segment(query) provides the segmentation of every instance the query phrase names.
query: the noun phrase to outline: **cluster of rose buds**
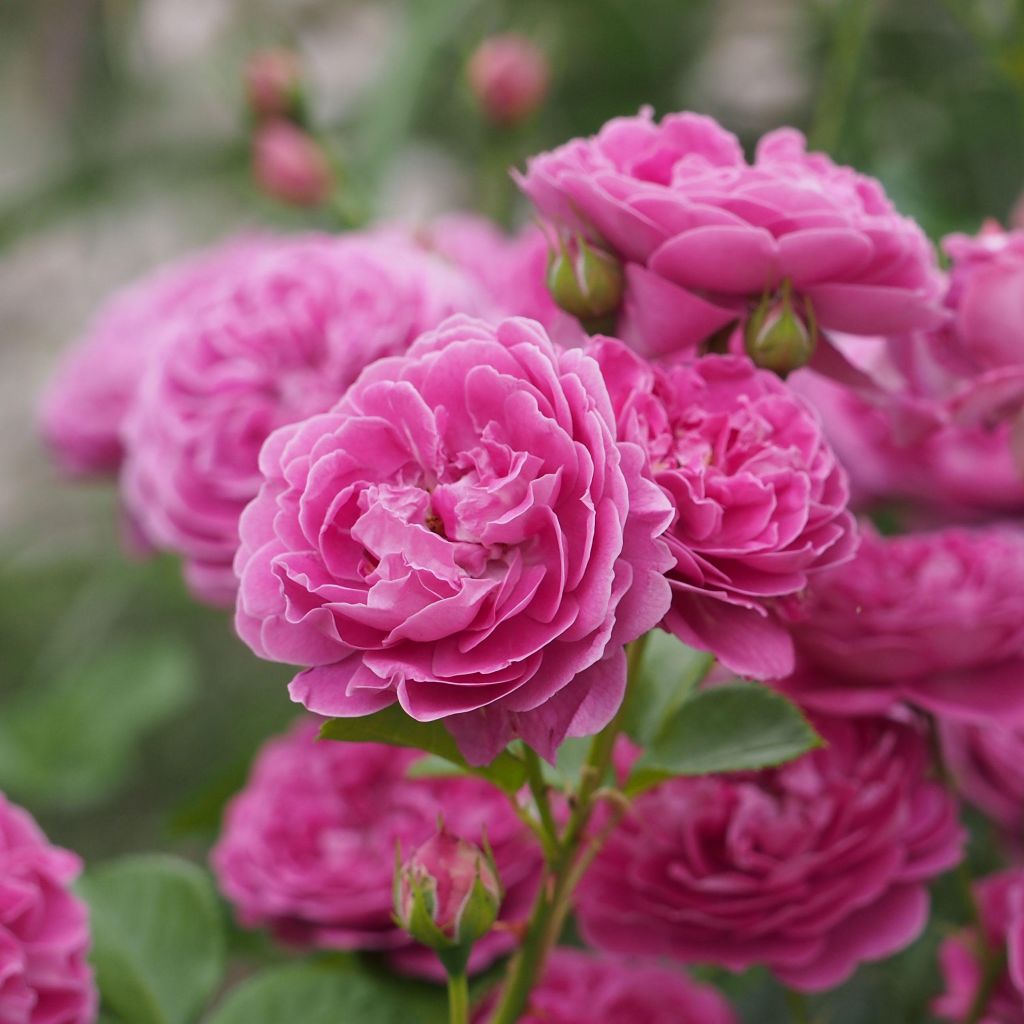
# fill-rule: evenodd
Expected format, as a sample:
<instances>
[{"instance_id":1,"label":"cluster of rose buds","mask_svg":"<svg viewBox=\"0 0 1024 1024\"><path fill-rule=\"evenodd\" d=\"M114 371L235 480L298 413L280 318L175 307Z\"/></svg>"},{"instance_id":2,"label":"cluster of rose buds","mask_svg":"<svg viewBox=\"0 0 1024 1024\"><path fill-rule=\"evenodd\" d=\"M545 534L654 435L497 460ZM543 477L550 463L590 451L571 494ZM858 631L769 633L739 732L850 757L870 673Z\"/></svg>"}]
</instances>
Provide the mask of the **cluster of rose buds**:
<instances>
[{"instance_id":1,"label":"cluster of rose buds","mask_svg":"<svg viewBox=\"0 0 1024 1024\"><path fill-rule=\"evenodd\" d=\"M323 147L308 129L301 63L295 52L280 47L255 53L250 57L245 70L246 92L250 108L256 119L252 143L254 179L261 191L283 203L301 207L316 207L328 202L335 185L335 171Z\"/></svg>"}]
</instances>

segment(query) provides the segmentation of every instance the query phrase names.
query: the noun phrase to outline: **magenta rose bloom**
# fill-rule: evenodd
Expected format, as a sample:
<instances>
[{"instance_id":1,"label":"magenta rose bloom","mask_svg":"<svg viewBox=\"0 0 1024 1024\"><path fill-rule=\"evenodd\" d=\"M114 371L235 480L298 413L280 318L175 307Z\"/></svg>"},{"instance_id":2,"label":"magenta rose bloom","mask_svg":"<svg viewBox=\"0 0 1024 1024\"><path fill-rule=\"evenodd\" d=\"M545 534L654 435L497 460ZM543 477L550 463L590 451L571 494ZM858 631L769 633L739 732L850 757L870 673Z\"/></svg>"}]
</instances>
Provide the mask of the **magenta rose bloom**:
<instances>
[{"instance_id":1,"label":"magenta rose bloom","mask_svg":"<svg viewBox=\"0 0 1024 1024\"><path fill-rule=\"evenodd\" d=\"M746 161L737 139L711 119L691 113L669 114L656 124L649 108L637 116L615 118L590 139L578 139L529 160L519 185L558 232L577 232L609 249L626 263L626 294L618 333L649 356L691 350L727 325L745 322L757 305L790 283L799 309L810 311L821 329L859 334L886 334L929 326L943 319L935 304L941 284L932 248L916 223L895 211L878 182L832 162L825 154L806 154L803 136L790 128L772 132L760 141L753 164Z\"/></svg>"},{"instance_id":2,"label":"magenta rose bloom","mask_svg":"<svg viewBox=\"0 0 1024 1024\"><path fill-rule=\"evenodd\" d=\"M877 502L897 500L907 505L915 525L985 520L996 516L1024 512L1024 478L1014 462L1008 422L991 427L946 422L921 436L902 431L902 406L867 402L862 396L812 372L802 370L787 379L787 384L816 408L822 420L824 432L850 480L852 505L862 508ZM938 414L939 403L931 403Z\"/></svg>"},{"instance_id":3,"label":"magenta rose bloom","mask_svg":"<svg viewBox=\"0 0 1024 1024\"><path fill-rule=\"evenodd\" d=\"M237 626L240 635L261 657L308 666L290 685L293 698L318 714L335 717L363 716L397 703L419 722L443 719L469 760L485 764L518 735L549 759L566 735L589 735L606 725L622 701L626 671L623 647L662 619L671 599L664 573L672 561L662 536L672 514L667 498L644 474L644 454L636 444L617 440L612 406L597 362L579 350L559 351L535 322L513 318L496 326L456 316L418 340L406 356L380 361L367 369L332 411L274 433L260 455L265 484L242 518Z\"/></svg>"},{"instance_id":4,"label":"magenta rose bloom","mask_svg":"<svg viewBox=\"0 0 1024 1024\"><path fill-rule=\"evenodd\" d=\"M96 1020L98 996L87 959L90 938L86 908L69 888L82 869L77 855L51 845L28 813L7 801L0 793L0 1020L5 1024L91 1024Z\"/></svg>"},{"instance_id":5,"label":"magenta rose bloom","mask_svg":"<svg viewBox=\"0 0 1024 1024\"><path fill-rule=\"evenodd\" d=\"M982 726L956 721L946 721L941 724L942 747L945 760L959 790L965 799L998 825L1015 846L1020 846L1024 836L1024 728L1001 728L992 723Z\"/></svg>"},{"instance_id":6,"label":"magenta rose bloom","mask_svg":"<svg viewBox=\"0 0 1024 1024\"><path fill-rule=\"evenodd\" d=\"M122 476L124 502L137 528L153 546L184 555L186 579L199 598L214 604L231 604L237 585L231 564L238 544L238 518L260 486L259 453L263 441L278 427L331 407L368 362L400 352L421 332L454 311L475 308L474 289L462 274L407 242L352 236L337 238L313 235L269 240L220 269L204 300L168 317L158 349L152 355L124 429L128 452Z\"/></svg>"},{"instance_id":7,"label":"magenta rose bloom","mask_svg":"<svg viewBox=\"0 0 1024 1024\"><path fill-rule=\"evenodd\" d=\"M856 524L846 509L848 494L845 474L825 441L816 414L772 373L758 369L743 356L706 356L690 364L650 365L614 339L601 339L590 348L608 382L622 437L645 449L651 473L677 512L666 537L676 565L669 575L674 597L664 626L689 645L712 651L726 666L743 675L767 678L788 674L793 668L793 647L788 628L775 612L776 599L804 590L812 574L850 559L856 543Z\"/></svg>"},{"instance_id":8,"label":"magenta rose bloom","mask_svg":"<svg viewBox=\"0 0 1024 1024\"><path fill-rule=\"evenodd\" d=\"M42 399L39 419L43 437L62 469L76 475L117 472L123 457L121 429L147 360L168 319L185 314L215 286L221 273L264 243L258 237L230 240L217 247L192 255L154 271L114 295L100 310L87 334L65 354Z\"/></svg>"},{"instance_id":9,"label":"magenta rose bloom","mask_svg":"<svg viewBox=\"0 0 1024 1024\"><path fill-rule=\"evenodd\" d=\"M955 316L952 324L947 330L942 351L953 397L950 404L956 417L967 422L993 422L1013 417L1024 404L1024 230L1004 231L998 224L989 221L975 237L952 235L943 240L943 247L951 259L950 286L946 301Z\"/></svg>"},{"instance_id":10,"label":"magenta rose bloom","mask_svg":"<svg viewBox=\"0 0 1024 1024\"><path fill-rule=\"evenodd\" d=\"M884 958L907 946L925 926L928 910L927 881L959 861L964 839L953 800L940 785L928 779L928 752L922 731L914 723L876 718L821 719L814 722L826 745L780 768L760 772L674 779L641 796L596 859L578 891L578 914L585 939L599 948L619 953L665 955L687 962L713 963L737 971L758 964L769 967L785 984L802 991L824 990L843 982L861 962Z\"/></svg>"},{"instance_id":11,"label":"magenta rose bloom","mask_svg":"<svg viewBox=\"0 0 1024 1024\"><path fill-rule=\"evenodd\" d=\"M595 955L578 950L559 948L552 952L541 978L531 993L527 1011L518 1024L655 1024L736 1024L737 1018L723 997L714 988L696 982L680 972L640 961ZM486 1000L473 1017L474 1024L486 1024L497 1003L496 993Z\"/></svg>"},{"instance_id":12,"label":"magenta rose bloom","mask_svg":"<svg viewBox=\"0 0 1024 1024\"><path fill-rule=\"evenodd\" d=\"M408 749L316 739L319 723L309 719L298 722L290 732L267 743L257 758L245 787L230 803L212 861L221 889L245 926L268 925L282 942L301 947L385 952L393 966L405 972L440 979L445 974L433 951L415 943L394 923L392 890L396 843L407 856L436 833L439 814L453 832L479 844L486 833L505 892L500 919L508 923L527 918L541 873L542 855L537 842L508 805L506 797L487 782L467 777L410 778L407 771L423 755ZM475 944L469 967L477 972L516 945L511 931L496 929Z\"/></svg>"},{"instance_id":13,"label":"magenta rose bloom","mask_svg":"<svg viewBox=\"0 0 1024 1024\"><path fill-rule=\"evenodd\" d=\"M818 576L793 609L793 634L802 667L782 685L808 704L841 713L883 709L907 700L941 716L985 723L1024 723L1024 550L1024 532L1009 528L950 529L886 538L865 525L859 552L852 562Z\"/></svg>"},{"instance_id":14,"label":"magenta rose bloom","mask_svg":"<svg viewBox=\"0 0 1024 1024\"><path fill-rule=\"evenodd\" d=\"M981 918L984 935L970 930L945 940L940 948L939 959L947 990L931 1007L939 1019L957 1022L968 1020L984 978L983 959L983 942L992 956L1005 956L1006 966L996 983L978 1024L1024 1024L1024 871L1014 869L986 877L974 884L974 894Z\"/></svg>"}]
</instances>

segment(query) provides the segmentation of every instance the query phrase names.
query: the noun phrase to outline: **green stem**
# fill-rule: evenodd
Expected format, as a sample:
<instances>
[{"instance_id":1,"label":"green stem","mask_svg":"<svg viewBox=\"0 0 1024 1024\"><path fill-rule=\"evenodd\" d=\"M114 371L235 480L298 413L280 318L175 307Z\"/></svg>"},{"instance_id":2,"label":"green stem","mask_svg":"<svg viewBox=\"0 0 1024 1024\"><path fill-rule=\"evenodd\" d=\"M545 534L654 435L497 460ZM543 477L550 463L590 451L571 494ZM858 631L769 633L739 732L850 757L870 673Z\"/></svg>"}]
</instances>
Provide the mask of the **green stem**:
<instances>
[{"instance_id":1,"label":"green stem","mask_svg":"<svg viewBox=\"0 0 1024 1024\"><path fill-rule=\"evenodd\" d=\"M833 151L840 139L872 19L875 0L843 0L835 19L835 29L810 133L810 142L814 148Z\"/></svg>"},{"instance_id":2,"label":"green stem","mask_svg":"<svg viewBox=\"0 0 1024 1024\"><path fill-rule=\"evenodd\" d=\"M809 1006L806 997L801 993L791 989L786 989L786 998L792 1020L796 1024L811 1024L812 1019Z\"/></svg>"},{"instance_id":3,"label":"green stem","mask_svg":"<svg viewBox=\"0 0 1024 1024\"><path fill-rule=\"evenodd\" d=\"M449 1024L469 1024L469 993L467 976L464 971L456 975L449 975L448 980Z\"/></svg>"},{"instance_id":4,"label":"green stem","mask_svg":"<svg viewBox=\"0 0 1024 1024\"><path fill-rule=\"evenodd\" d=\"M622 726L623 712L622 707L614 719L594 738L573 799L569 820L553 852L521 945L510 965L499 1005L491 1019L491 1024L516 1024L526 1009L532 988L542 973L546 958L560 936L570 909L572 893L581 875L580 864L586 865L597 853L597 844L593 840L581 854L580 847L596 804L595 798L608 772L615 743ZM636 674L642 655L644 637L630 646L627 655L630 677ZM538 813L544 813L539 804Z\"/></svg>"},{"instance_id":5,"label":"green stem","mask_svg":"<svg viewBox=\"0 0 1024 1024\"><path fill-rule=\"evenodd\" d=\"M548 793L548 787L544 780L539 757L533 749L524 744L524 760L526 768L528 784L539 814L541 826L549 841L545 845L550 860L554 854L559 841L558 828L551 806Z\"/></svg>"}]
</instances>

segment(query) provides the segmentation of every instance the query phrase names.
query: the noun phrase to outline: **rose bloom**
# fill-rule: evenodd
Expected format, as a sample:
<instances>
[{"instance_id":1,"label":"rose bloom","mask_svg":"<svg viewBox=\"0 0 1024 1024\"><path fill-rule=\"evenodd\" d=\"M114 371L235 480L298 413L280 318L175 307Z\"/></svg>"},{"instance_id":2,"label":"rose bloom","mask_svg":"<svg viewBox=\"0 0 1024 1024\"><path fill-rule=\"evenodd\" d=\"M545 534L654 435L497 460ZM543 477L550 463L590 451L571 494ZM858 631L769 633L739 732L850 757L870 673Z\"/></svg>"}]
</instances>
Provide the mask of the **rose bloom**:
<instances>
[{"instance_id":1,"label":"rose bloom","mask_svg":"<svg viewBox=\"0 0 1024 1024\"><path fill-rule=\"evenodd\" d=\"M819 575L793 608L793 634L802 667L782 685L805 703L840 713L884 709L904 699L941 716L984 723L1024 722L1024 691L1019 684L1024 674L1024 532L1007 527L953 529L884 538L865 525L858 554L851 563Z\"/></svg>"},{"instance_id":2,"label":"rose bloom","mask_svg":"<svg viewBox=\"0 0 1024 1024\"><path fill-rule=\"evenodd\" d=\"M668 500L643 473L644 456L638 445L616 440L613 410L597 363L579 350L558 350L534 321L510 318L496 326L458 316L417 340L406 356L380 361L367 369L331 412L274 433L260 455L265 484L242 518L237 623L239 635L262 657L308 666L291 684L292 697L316 713L337 717L365 716L396 702L419 722L443 719L469 760L485 764L517 735L549 759L565 736L589 735L605 726L621 704L627 674L623 645L652 628L669 608L668 549L660 538L672 516Z\"/></svg>"},{"instance_id":3,"label":"rose bloom","mask_svg":"<svg viewBox=\"0 0 1024 1024\"><path fill-rule=\"evenodd\" d=\"M915 526L984 520L1024 512L1024 478L1014 462L1008 422L991 427L948 422L921 436L903 434L900 407L869 402L857 393L806 369L790 376L786 383L817 409L826 436L850 479L852 505L862 508L881 502L901 501Z\"/></svg>"},{"instance_id":4,"label":"rose bloom","mask_svg":"<svg viewBox=\"0 0 1024 1024\"><path fill-rule=\"evenodd\" d=\"M638 797L629 815L611 836L581 884L576 901L584 938L599 948L620 953L670 956L684 962L709 962L737 971L759 964L769 967L787 986L804 991L821 991L843 982L861 962L884 958L907 946L923 929L928 915L928 881L960 860L963 838L953 800L940 785L928 779L928 749L916 723L878 718L819 719L814 722L826 745L784 766L759 772L673 779Z\"/></svg>"},{"instance_id":5,"label":"rose bloom","mask_svg":"<svg viewBox=\"0 0 1024 1024\"><path fill-rule=\"evenodd\" d=\"M541 213L558 231L579 232L625 260L627 289L618 334L649 356L691 350L728 325L745 321L758 304L790 281L802 309L809 305L820 328L857 334L886 334L929 326L943 319L935 304L941 283L932 249L917 223L896 213L879 183L818 154L806 154L803 136L789 128L762 137L753 163L746 162L738 140L710 118L690 113L669 114L658 124L647 107L637 116L612 119L593 138L573 140L555 150L532 158L518 182Z\"/></svg>"},{"instance_id":6,"label":"rose bloom","mask_svg":"<svg viewBox=\"0 0 1024 1024\"><path fill-rule=\"evenodd\" d=\"M696 982L680 972L640 961L600 956L577 950L558 948L553 951L538 983L532 991L526 1013L519 1018L519 1024L653 1024L736 1024L737 1018L723 997L714 988ZM486 1024L497 1003L496 994L488 998L473 1016L473 1024Z\"/></svg>"},{"instance_id":7,"label":"rose bloom","mask_svg":"<svg viewBox=\"0 0 1024 1024\"><path fill-rule=\"evenodd\" d=\"M939 1019L957 1022L968 1020L983 979L983 971L980 944L983 940L994 956L1005 955L1006 967L996 984L978 1024L1024 1024L1024 875L1019 868L985 877L974 884L974 894L981 918L984 936L968 931L945 940L940 948L939 959L946 987L946 992L933 1003L932 1010Z\"/></svg>"},{"instance_id":8,"label":"rose bloom","mask_svg":"<svg viewBox=\"0 0 1024 1024\"><path fill-rule=\"evenodd\" d=\"M523 316L539 321L553 341L568 346L584 344L587 337L578 321L557 306L548 290L546 277L550 247L542 231L534 225L527 226L514 235L507 235L488 219L474 214L452 213L441 217L416 231L417 236L425 247L450 261L481 285L497 310L506 316Z\"/></svg>"},{"instance_id":9,"label":"rose bloom","mask_svg":"<svg viewBox=\"0 0 1024 1024\"><path fill-rule=\"evenodd\" d=\"M220 266L202 301L167 315L159 344L151 356L124 429L128 452L121 480L124 502L136 527L152 546L184 555L186 578L196 596L212 604L231 604L237 584L231 565L238 543L238 519L247 502L256 495L260 481L258 460L261 443L278 427L331 407L368 362L402 351L421 332L454 311L473 307L476 301L471 283L447 264L401 240L310 235L269 239L240 253L237 260Z\"/></svg>"},{"instance_id":10,"label":"rose bloom","mask_svg":"<svg viewBox=\"0 0 1024 1024\"><path fill-rule=\"evenodd\" d=\"M758 369L744 356L707 356L689 364L651 366L614 339L596 341L590 350L601 365L617 414L621 436L646 450L652 475L670 499L677 515L666 536L676 563L669 575L673 590L672 607L663 625L687 644L714 652L728 668L747 676L770 677L789 674L793 667L793 647L787 626L775 613L776 599L802 591L812 574L850 559L856 543L856 524L846 509L848 495L845 475L824 439L816 415L772 373Z\"/></svg>"},{"instance_id":11,"label":"rose bloom","mask_svg":"<svg viewBox=\"0 0 1024 1024\"><path fill-rule=\"evenodd\" d=\"M72 474L115 473L123 459L121 429L147 359L168 318L182 316L216 285L221 273L264 243L259 237L241 237L161 267L115 294L99 311L89 331L65 354L44 394L40 410L40 428L46 442L62 469Z\"/></svg>"},{"instance_id":12,"label":"rose bloom","mask_svg":"<svg viewBox=\"0 0 1024 1024\"><path fill-rule=\"evenodd\" d=\"M0 793L0 1020L5 1024L92 1024L96 1018L99 999L88 962L89 932L86 906L71 892L71 885L82 869L78 856L51 845L28 813L11 803Z\"/></svg>"},{"instance_id":13,"label":"rose bloom","mask_svg":"<svg viewBox=\"0 0 1024 1024\"><path fill-rule=\"evenodd\" d=\"M245 926L268 925L283 942L301 947L385 952L393 966L405 972L441 979L445 974L434 952L413 942L393 921L392 885L397 843L406 856L436 833L439 814L451 831L478 843L487 835L505 893L500 919L508 924L527 918L541 872L542 854L534 838L511 809L504 794L484 781L463 776L413 778L408 775L421 753L372 743L347 743L317 739L318 723L308 718L297 723L289 733L269 741L258 755L245 788L231 801L211 860L221 889ZM516 945L513 934L498 927L475 945L470 965L477 972Z\"/></svg>"},{"instance_id":14,"label":"rose bloom","mask_svg":"<svg viewBox=\"0 0 1024 1024\"><path fill-rule=\"evenodd\" d=\"M996 724L976 725L955 721L941 723L941 735L944 758L959 790L966 799L1000 827L1014 844L1019 846L1024 836L1024 728L1001 728Z\"/></svg>"}]
</instances>

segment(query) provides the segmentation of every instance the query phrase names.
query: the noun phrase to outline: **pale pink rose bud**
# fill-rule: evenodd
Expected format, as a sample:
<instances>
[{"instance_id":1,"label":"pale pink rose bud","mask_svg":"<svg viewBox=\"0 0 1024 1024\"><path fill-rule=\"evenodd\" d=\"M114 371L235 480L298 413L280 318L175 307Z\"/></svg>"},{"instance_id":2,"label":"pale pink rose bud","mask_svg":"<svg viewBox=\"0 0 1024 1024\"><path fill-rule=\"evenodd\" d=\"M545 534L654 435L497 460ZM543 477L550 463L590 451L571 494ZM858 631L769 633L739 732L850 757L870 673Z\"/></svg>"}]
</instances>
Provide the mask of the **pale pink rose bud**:
<instances>
[{"instance_id":1,"label":"pale pink rose bud","mask_svg":"<svg viewBox=\"0 0 1024 1024\"><path fill-rule=\"evenodd\" d=\"M786 278L779 294L765 296L747 322L744 333L745 350L755 365L783 376L807 364L813 354L817 341L817 329L813 309L809 301L798 296L794 299L790 281Z\"/></svg>"},{"instance_id":2,"label":"pale pink rose bud","mask_svg":"<svg viewBox=\"0 0 1024 1024\"><path fill-rule=\"evenodd\" d=\"M550 70L546 55L526 37L511 33L490 37L482 42L471 57L467 69L470 87L485 115L492 121L503 124L512 124L520 121L532 114L544 100L549 86Z\"/></svg>"},{"instance_id":3,"label":"pale pink rose bud","mask_svg":"<svg viewBox=\"0 0 1024 1024\"><path fill-rule=\"evenodd\" d=\"M550 254L547 276L548 288L558 307L582 320L592 320L614 312L619 306L623 290L623 276L620 263L613 257L599 249L590 246L581 239L572 239L567 243L560 243L560 249Z\"/></svg>"},{"instance_id":4,"label":"pale pink rose bud","mask_svg":"<svg viewBox=\"0 0 1024 1024\"><path fill-rule=\"evenodd\" d=\"M285 48L272 48L258 51L250 55L244 73L246 92L249 104L254 113L263 117L274 118L294 113L301 102L301 88L302 76L299 58L296 53Z\"/></svg>"},{"instance_id":5,"label":"pale pink rose bud","mask_svg":"<svg viewBox=\"0 0 1024 1024\"><path fill-rule=\"evenodd\" d=\"M462 973L473 943L488 933L496 920L503 896L493 857L474 844L449 833L442 824L436 834L416 850L405 863L396 863L394 894L396 919L400 926L419 942L435 950L451 973Z\"/></svg>"},{"instance_id":6,"label":"pale pink rose bud","mask_svg":"<svg viewBox=\"0 0 1024 1024\"><path fill-rule=\"evenodd\" d=\"M334 183L334 175L325 153L318 143L306 132L284 119L274 119L260 126L255 135L253 146L254 176L260 189L279 201L298 206L315 206L323 204L330 196Z\"/></svg>"}]
</instances>

